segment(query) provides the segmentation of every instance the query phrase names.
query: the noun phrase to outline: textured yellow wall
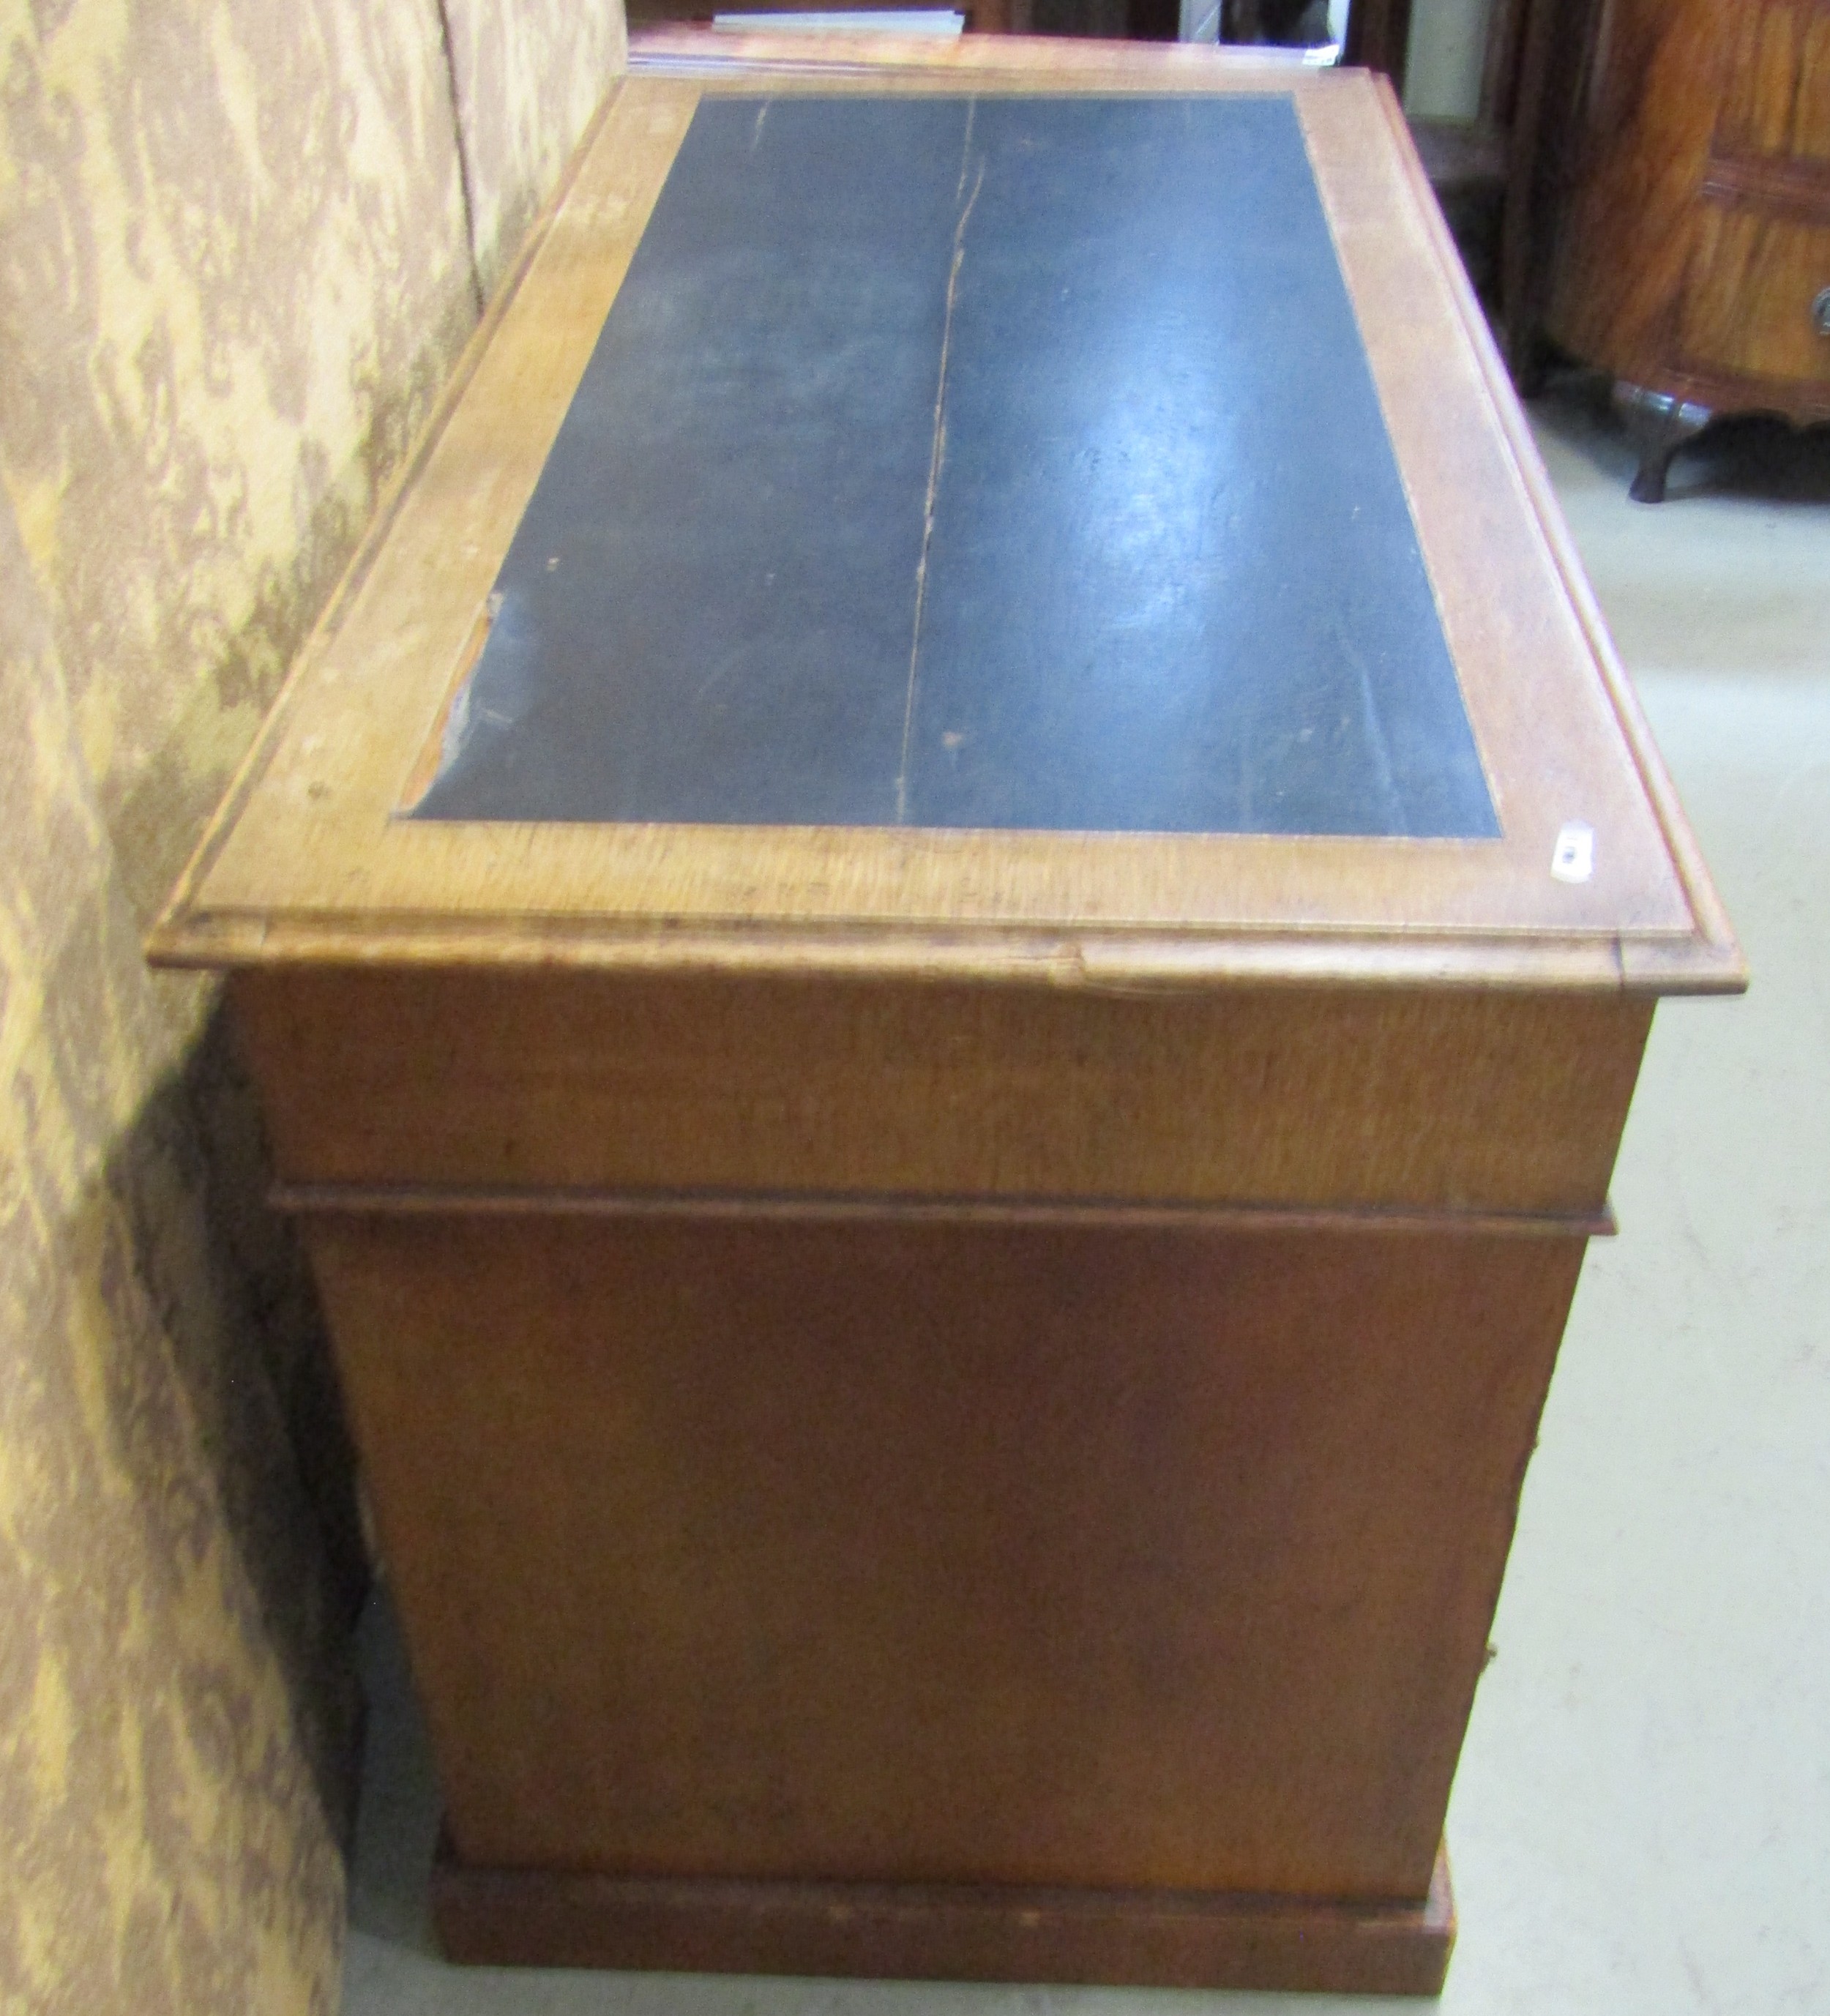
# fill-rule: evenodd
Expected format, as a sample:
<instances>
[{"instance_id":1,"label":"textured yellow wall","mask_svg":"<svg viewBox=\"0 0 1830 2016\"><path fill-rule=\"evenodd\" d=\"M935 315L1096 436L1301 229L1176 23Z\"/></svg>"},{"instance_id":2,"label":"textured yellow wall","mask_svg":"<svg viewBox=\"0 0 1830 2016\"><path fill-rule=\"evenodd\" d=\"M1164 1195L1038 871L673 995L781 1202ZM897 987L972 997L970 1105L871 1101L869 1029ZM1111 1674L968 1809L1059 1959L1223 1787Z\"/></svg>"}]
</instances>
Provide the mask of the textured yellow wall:
<instances>
[{"instance_id":1,"label":"textured yellow wall","mask_svg":"<svg viewBox=\"0 0 1830 2016\"><path fill-rule=\"evenodd\" d=\"M617 0L0 0L0 2011L281 2013L333 2008L343 1919L338 1833L349 1792L353 1697L346 1635L357 1575L342 1444L312 1301L289 1241L261 1208L257 1129L205 985L147 974L138 935L189 849L497 278L623 57Z\"/></svg>"},{"instance_id":2,"label":"textured yellow wall","mask_svg":"<svg viewBox=\"0 0 1830 2016\"><path fill-rule=\"evenodd\" d=\"M562 171L587 122L603 99L606 78L626 63L626 37L620 0L611 8L582 5L575 0L446 0L452 58L473 206L480 276L485 291L492 290Z\"/></svg>"}]
</instances>

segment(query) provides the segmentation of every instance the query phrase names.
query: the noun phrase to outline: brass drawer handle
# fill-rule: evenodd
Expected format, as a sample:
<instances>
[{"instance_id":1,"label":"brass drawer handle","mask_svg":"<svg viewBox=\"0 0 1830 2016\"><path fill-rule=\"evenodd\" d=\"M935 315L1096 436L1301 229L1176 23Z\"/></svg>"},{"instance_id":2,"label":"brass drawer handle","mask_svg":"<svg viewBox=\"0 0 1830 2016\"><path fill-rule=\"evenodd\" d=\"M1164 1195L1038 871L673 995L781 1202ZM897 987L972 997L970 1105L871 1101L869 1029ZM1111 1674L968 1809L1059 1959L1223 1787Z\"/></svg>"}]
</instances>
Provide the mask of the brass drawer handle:
<instances>
[{"instance_id":1,"label":"brass drawer handle","mask_svg":"<svg viewBox=\"0 0 1830 2016\"><path fill-rule=\"evenodd\" d=\"M1825 286L1816 297L1812 307L1812 317L1814 327L1820 335L1830 338L1830 286Z\"/></svg>"}]
</instances>

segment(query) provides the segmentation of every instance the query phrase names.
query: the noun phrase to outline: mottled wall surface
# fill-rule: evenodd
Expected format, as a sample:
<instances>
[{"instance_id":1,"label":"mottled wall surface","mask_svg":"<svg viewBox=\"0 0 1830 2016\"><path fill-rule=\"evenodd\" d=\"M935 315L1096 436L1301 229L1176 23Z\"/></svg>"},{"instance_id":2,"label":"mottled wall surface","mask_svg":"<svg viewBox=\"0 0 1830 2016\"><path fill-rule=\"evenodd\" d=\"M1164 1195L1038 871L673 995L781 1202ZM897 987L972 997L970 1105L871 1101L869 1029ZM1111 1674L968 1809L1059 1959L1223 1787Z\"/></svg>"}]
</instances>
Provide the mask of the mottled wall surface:
<instances>
[{"instance_id":1,"label":"mottled wall surface","mask_svg":"<svg viewBox=\"0 0 1830 2016\"><path fill-rule=\"evenodd\" d=\"M621 9L576 4L578 0L520 0L512 6L495 0L445 0L481 284L492 290L520 245L530 222L553 189L585 126L603 99L606 77L625 66L626 37Z\"/></svg>"},{"instance_id":2,"label":"mottled wall surface","mask_svg":"<svg viewBox=\"0 0 1830 2016\"><path fill-rule=\"evenodd\" d=\"M622 56L616 0L506 0L447 22L432 0L0 0L0 2010L282 2013L333 2007L343 1921L339 1836L350 1795L355 1700L346 1636L361 1575L343 1444L312 1298L288 1237L264 1211L257 1123L205 984L148 974L139 934L183 860L474 323L480 293L505 266Z\"/></svg>"}]
</instances>

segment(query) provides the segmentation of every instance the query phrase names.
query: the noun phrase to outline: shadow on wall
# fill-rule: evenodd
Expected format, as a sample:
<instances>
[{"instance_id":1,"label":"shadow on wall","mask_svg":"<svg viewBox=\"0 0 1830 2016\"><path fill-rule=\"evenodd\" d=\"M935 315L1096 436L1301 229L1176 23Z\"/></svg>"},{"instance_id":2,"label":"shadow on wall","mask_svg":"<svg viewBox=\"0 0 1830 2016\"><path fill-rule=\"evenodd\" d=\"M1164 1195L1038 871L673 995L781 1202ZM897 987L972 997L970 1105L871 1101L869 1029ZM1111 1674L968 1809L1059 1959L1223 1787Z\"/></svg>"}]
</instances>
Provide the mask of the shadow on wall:
<instances>
[{"instance_id":1,"label":"shadow on wall","mask_svg":"<svg viewBox=\"0 0 1830 2016\"><path fill-rule=\"evenodd\" d=\"M156 1331L171 1341L171 1361L198 1449L258 1616L254 1633L273 1648L316 1795L333 1838L347 1845L354 1813L353 1759L360 1718L348 1642L369 1580L355 1496L355 1468L313 1283L297 1234L265 1205L270 1174L254 1090L236 1053L225 1004L218 994L179 1068L159 1084L109 1154L99 1193L85 1201L72 1232L80 1245L106 1237L105 1225L119 1221L133 1286L113 1276L124 1295L144 1296Z\"/></svg>"}]
</instances>

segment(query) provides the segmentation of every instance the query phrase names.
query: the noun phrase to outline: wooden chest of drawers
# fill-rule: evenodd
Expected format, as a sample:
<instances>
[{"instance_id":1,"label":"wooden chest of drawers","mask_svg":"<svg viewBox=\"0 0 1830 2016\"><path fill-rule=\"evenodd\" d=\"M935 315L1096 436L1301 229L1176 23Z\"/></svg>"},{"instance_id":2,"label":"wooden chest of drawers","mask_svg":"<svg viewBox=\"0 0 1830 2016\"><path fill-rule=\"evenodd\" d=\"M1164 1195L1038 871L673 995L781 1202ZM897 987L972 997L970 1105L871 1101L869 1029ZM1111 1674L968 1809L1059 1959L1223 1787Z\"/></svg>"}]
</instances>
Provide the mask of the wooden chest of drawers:
<instances>
[{"instance_id":1,"label":"wooden chest of drawers","mask_svg":"<svg viewBox=\"0 0 1830 2016\"><path fill-rule=\"evenodd\" d=\"M1620 406L1640 433L1645 455L1634 495L1658 502L1672 453L1718 414L1768 411L1802 422L1830 418L1830 0L1612 0L1587 9L1565 204L1555 236L1546 329L1563 348L1613 374Z\"/></svg>"}]
</instances>

